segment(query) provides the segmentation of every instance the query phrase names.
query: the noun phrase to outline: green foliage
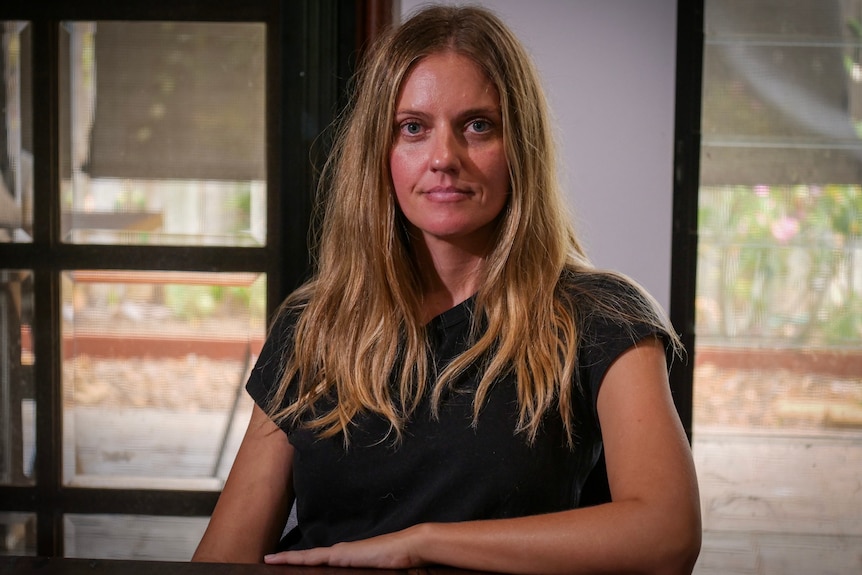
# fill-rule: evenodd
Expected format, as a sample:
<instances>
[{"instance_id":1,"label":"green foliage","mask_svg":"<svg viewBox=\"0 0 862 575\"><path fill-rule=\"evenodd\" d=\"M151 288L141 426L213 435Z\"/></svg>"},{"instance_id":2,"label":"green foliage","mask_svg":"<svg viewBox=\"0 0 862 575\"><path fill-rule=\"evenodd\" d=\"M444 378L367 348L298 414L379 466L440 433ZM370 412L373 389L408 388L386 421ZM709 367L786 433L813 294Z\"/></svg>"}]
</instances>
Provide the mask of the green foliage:
<instances>
[{"instance_id":1,"label":"green foliage","mask_svg":"<svg viewBox=\"0 0 862 575\"><path fill-rule=\"evenodd\" d=\"M698 300L701 308L711 312L699 315L698 333L718 338L745 338L784 344L815 346L859 346L862 340L862 189L856 185L830 185L826 186L733 186L701 189L699 219L700 245Z\"/></svg>"},{"instance_id":2,"label":"green foliage","mask_svg":"<svg viewBox=\"0 0 862 575\"><path fill-rule=\"evenodd\" d=\"M216 316L229 316L238 314L252 318L264 318L266 311L266 287L265 276L261 276L248 287L237 286L168 284L164 288L164 302L175 318L192 322Z\"/></svg>"},{"instance_id":3,"label":"green foliage","mask_svg":"<svg viewBox=\"0 0 862 575\"><path fill-rule=\"evenodd\" d=\"M165 286L164 292L165 302L175 317L186 321L203 319L212 315L221 299L221 289L217 286L183 285L172 284Z\"/></svg>"}]
</instances>

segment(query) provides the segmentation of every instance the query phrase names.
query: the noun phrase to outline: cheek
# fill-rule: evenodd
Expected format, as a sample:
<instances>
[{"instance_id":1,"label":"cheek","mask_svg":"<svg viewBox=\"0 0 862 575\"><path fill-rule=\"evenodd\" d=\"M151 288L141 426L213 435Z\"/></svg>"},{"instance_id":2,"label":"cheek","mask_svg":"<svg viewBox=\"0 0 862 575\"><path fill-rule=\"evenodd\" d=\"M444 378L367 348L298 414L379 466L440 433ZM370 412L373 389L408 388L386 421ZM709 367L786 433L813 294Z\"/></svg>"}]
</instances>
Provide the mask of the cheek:
<instances>
[{"instance_id":1,"label":"cheek","mask_svg":"<svg viewBox=\"0 0 862 575\"><path fill-rule=\"evenodd\" d=\"M390 155L389 160L390 174L396 202L400 209L410 211L409 204L415 201L414 192L422 179L425 172L425 165L421 156L421 151L413 147L396 146Z\"/></svg>"},{"instance_id":2,"label":"cheek","mask_svg":"<svg viewBox=\"0 0 862 575\"><path fill-rule=\"evenodd\" d=\"M394 149L390 156L390 173L394 190L395 190L396 198L400 200L403 195L409 192L410 188L412 187L411 176L412 171L409 164L408 158L398 150Z\"/></svg>"},{"instance_id":3,"label":"cheek","mask_svg":"<svg viewBox=\"0 0 862 575\"><path fill-rule=\"evenodd\" d=\"M489 188L492 190L494 195L504 201L508 195L511 187L510 175L506 158L504 152L500 151L486 157L483 173L485 173L488 183Z\"/></svg>"}]
</instances>

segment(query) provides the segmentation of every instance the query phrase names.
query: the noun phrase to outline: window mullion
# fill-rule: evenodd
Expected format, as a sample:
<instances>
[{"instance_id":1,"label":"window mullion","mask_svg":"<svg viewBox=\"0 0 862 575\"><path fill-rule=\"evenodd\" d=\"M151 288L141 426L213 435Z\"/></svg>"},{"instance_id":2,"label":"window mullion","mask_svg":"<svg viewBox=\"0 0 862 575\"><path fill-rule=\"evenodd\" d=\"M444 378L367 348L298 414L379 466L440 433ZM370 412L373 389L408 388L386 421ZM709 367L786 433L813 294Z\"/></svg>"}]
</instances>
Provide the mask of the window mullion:
<instances>
[{"instance_id":1,"label":"window mullion","mask_svg":"<svg viewBox=\"0 0 862 575\"><path fill-rule=\"evenodd\" d=\"M695 303L697 251L697 218L699 179L701 92L704 0L680 3L677 18L677 60L673 212L670 319L679 332L688 354L687 361L673 366L669 376L677 410L690 441L692 441Z\"/></svg>"},{"instance_id":2,"label":"window mullion","mask_svg":"<svg viewBox=\"0 0 862 575\"><path fill-rule=\"evenodd\" d=\"M57 495L62 467L61 375L59 358L60 340L52 335L59 332L59 273L54 258L37 258L34 262L34 305L37 312L34 318L34 373L36 408L36 463L37 553L41 555L62 555L62 510L58 504ZM33 19L33 109L38 110L33 119L34 177L34 246L40 253L49 253L56 248L59 240L58 155L58 30L56 22L43 18Z\"/></svg>"}]
</instances>

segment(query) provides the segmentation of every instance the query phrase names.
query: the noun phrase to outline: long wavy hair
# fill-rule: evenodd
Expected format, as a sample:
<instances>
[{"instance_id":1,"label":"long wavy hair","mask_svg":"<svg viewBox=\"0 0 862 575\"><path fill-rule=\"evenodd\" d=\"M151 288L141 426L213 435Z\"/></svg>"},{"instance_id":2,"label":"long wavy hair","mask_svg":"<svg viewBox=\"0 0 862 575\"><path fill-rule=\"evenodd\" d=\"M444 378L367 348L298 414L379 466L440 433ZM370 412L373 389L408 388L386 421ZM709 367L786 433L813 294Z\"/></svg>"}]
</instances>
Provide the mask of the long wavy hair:
<instances>
[{"instance_id":1,"label":"long wavy hair","mask_svg":"<svg viewBox=\"0 0 862 575\"><path fill-rule=\"evenodd\" d=\"M546 411L557 409L572 442L576 423L571 402L577 398L577 352L582 312L588 299L623 322L648 321L675 337L659 306L640 288L636 314L619 311L632 308L603 300L590 289L575 289L563 279L597 275L577 239L558 186L555 148L546 101L535 67L521 43L493 12L474 7L435 6L423 9L384 36L370 49L356 76L351 102L339 123L335 143L320 180L319 194L323 213L314 277L287 298L279 312L296 314L290 345L285 351L284 372L268 409L275 419L309 426L325 437L341 433L348 442L350 424L361 411L385 417L397 436L420 401L430 395L434 414L447 387L453 385L466 370L478 366L482 373L474 399L474 424L494 381L507 374L516 377L519 403L518 432L534 441ZM430 55L451 50L476 62L496 87L501 101L504 146L510 173L511 195L497 225L496 241L484 261L480 286L475 296L473 336L468 349L437 374L422 321L423 294L416 265L395 196L388 163L396 130L394 115L400 88L417 62Z\"/></svg>"}]
</instances>

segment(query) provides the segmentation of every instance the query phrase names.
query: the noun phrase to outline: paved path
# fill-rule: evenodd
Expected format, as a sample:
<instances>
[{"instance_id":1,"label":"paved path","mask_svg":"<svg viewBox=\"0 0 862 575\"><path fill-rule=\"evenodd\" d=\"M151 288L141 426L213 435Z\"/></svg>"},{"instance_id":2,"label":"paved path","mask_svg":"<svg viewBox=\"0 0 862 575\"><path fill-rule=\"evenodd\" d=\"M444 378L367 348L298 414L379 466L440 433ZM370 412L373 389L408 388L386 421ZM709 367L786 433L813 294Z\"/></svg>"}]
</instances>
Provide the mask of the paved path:
<instances>
[{"instance_id":1,"label":"paved path","mask_svg":"<svg viewBox=\"0 0 862 575\"><path fill-rule=\"evenodd\" d=\"M696 575L841 575L862 573L862 432L785 435L743 432L735 433L705 429L695 431L694 450L700 485L704 523L704 546L695 571Z\"/></svg>"}]
</instances>

